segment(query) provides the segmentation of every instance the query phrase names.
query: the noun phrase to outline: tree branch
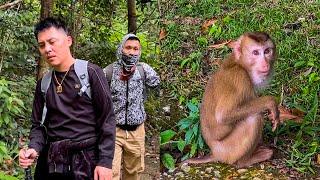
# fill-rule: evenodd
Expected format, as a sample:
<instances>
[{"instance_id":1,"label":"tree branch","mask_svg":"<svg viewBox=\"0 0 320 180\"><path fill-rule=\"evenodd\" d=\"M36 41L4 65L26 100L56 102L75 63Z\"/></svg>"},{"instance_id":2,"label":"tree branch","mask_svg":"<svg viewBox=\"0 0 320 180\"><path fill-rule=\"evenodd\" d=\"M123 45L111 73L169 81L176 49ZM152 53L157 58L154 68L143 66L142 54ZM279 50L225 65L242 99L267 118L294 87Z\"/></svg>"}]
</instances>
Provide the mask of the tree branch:
<instances>
[{"instance_id":1,"label":"tree branch","mask_svg":"<svg viewBox=\"0 0 320 180\"><path fill-rule=\"evenodd\" d=\"M18 0L11 2L0 6L0 10L5 9L9 9L18 4L23 1L21 0Z\"/></svg>"}]
</instances>

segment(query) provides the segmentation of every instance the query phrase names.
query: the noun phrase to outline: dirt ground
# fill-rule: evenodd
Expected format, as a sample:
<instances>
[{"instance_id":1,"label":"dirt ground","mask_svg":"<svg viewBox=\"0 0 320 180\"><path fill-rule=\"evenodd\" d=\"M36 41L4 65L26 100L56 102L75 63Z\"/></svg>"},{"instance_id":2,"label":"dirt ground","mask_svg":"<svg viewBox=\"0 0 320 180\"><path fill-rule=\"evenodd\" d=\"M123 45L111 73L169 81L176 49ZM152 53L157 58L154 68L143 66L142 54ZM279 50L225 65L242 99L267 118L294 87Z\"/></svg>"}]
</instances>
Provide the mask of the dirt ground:
<instances>
[{"instance_id":1,"label":"dirt ground","mask_svg":"<svg viewBox=\"0 0 320 180\"><path fill-rule=\"evenodd\" d=\"M144 180L158 180L160 177L160 159L159 140L159 135L158 133L151 130L146 125L146 139L145 144L146 148L145 161L145 170L142 175L141 179Z\"/></svg>"}]
</instances>

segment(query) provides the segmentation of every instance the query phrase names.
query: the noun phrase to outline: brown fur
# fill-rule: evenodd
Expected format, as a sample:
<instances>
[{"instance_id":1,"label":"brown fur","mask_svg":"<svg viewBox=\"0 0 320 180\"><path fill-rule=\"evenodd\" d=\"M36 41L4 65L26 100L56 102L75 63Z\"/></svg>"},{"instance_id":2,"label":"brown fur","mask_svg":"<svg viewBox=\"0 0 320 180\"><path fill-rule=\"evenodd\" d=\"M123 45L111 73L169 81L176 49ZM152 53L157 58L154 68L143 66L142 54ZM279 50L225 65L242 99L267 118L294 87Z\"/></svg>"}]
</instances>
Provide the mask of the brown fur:
<instances>
[{"instance_id":1,"label":"brown fur","mask_svg":"<svg viewBox=\"0 0 320 180\"><path fill-rule=\"evenodd\" d=\"M272 150L258 145L261 141L263 126L264 123L262 113L267 110L271 112L275 123L279 121L279 113L276 102L272 96L266 96L258 97L255 91L255 86L251 79L250 73L248 72L251 67L245 67L246 63L240 62L246 60L246 56L236 60L236 55L232 54L225 60L221 67L210 79L207 84L202 101L200 113L201 129L204 139L211 151L211 155L201 158L195 158L185 161L188 163L204 163L213 161L217 161L235 165L239 167L243 167L269 159L272 155ZM252 40L260 42L265 41L266 37L270 38L262 33L255 34L249 33L243 35L240 41ZM238 48L240 51L244 45Z\"/></svg>"}]
</instances>

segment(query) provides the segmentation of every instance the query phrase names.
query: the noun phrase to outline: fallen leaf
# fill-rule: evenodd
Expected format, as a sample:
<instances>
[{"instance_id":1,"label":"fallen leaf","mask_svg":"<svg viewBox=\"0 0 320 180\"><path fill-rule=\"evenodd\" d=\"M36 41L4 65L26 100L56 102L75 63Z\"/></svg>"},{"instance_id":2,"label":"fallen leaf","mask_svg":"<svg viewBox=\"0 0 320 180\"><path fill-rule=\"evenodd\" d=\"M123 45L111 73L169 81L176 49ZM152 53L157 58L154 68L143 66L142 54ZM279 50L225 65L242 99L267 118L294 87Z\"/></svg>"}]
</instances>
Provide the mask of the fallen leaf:
<instances>
[{"instance_id":1,"label":"fallen leaf","mask_svg":"<svg viewBox=\"0 0 320 180\"><path fill-rule=\"evenodd\" d=\"M201 28L201 32L203 32L207 31L209 27L213 25L217 20L216 18L212 18L212 19L207 20L203 23Z\"/></svg>"},{"instance_id":2,"label":"fallen leaf","mask_svg":"<svg viewBox=\"0 0 320 180\"><path fill-rule=\"evenodd\" d=\"M308 70L303 73L305 75L303 76L308 76L312 71L313 67L310 67Z\"/></svg>"},{"instance_id":3,"label":"fallen leaf","mask_svg":"<svg viewBox=\"0 0 320 180\"><path fill-rule=\"evenodd\" d=\"M163 29L161 29L159 35L159 40L161 40L165 38L167 34L165 30Z\"/></svg>"},{"instance_id":4,"label":"fallen leaf","mask_svg":"<svg viewBox=\"0 0 320 180\"><path fill-rule=\"evenodd\" d=\"M292 109L291 110L292 114L302 118L305 114L306 113L298 109L294 108Z\"/></svg>"},{"instance_id":5,"label":"fallen leaf","mask_svg":"<svg viewBox=\"0 0 320 180\"><path fill-rule=\"evenodd\" d=\"M232 41L230 40L225 40L227 41L223 41L219 43L218 43L208 46L210 48L218 49L224 47L225 45L230 43Z\"/></svg>"},{"instance_id":6,"label":"fallen leaf","mask_svg":"<svg viewBox=\"0 0 320 180\"><path fill-rule=\"evenodd\" d=\"M283 123L287 120L291 120L295 122L300 123L302 122L302 118L303 114L302 115L300 110L299 114L300 112L299 116L298 114L294 114L291 112L293 111L282 106L277 107L279 108L280 114L279 118L281 123ZM271 119L271 114L268 115L269 119ZM298 112L295 108L294 111L297 111Z\"/></svg>"},{"instance_id":7,"label":"fallen leaf","mask_svg":"<svg viewBox=\"0 0 320 180\"><path fill-rule=\"evenodd\" d=\"M317 164L320 165L320 154L317 154Z\"/></svg>"},{"instance_id":8,"label":"fallen leaf","mask_svg":"<svg viewBox=\"0 0 320 180\"><path fill-rule=\"evenodd\" d=\"M5 164L8 166L12 166L13 162L13 160L11 159L7 159L6 161L5 159Z\"/></svg>"}]
</instances>

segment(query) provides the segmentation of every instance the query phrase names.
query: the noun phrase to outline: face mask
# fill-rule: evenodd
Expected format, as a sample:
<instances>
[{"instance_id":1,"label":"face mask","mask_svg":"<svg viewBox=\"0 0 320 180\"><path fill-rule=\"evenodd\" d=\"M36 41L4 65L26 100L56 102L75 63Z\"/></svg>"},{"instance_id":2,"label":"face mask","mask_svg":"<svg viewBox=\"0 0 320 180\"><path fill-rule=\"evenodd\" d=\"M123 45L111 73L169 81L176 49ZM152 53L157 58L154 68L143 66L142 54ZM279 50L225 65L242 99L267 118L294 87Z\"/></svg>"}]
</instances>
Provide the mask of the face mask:
<instances>
[{"instance_id":1,"label":"face mask","mask_svg":"<svg viewBox=\"0 0 320 180\"><path fill-rule=\"evenodd\" d=\"M127 55L123 53L122 56L122 63L126 71L131 71L132 67L135 66L135 65L138 61L139 60L139 56L137 55Z\"/></svg>"}]
</instances>

